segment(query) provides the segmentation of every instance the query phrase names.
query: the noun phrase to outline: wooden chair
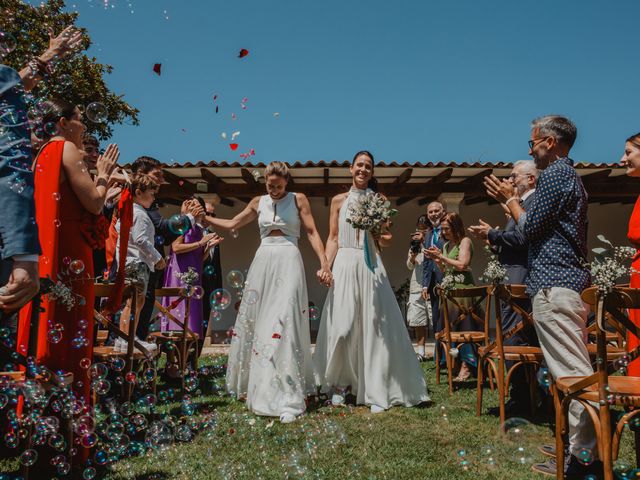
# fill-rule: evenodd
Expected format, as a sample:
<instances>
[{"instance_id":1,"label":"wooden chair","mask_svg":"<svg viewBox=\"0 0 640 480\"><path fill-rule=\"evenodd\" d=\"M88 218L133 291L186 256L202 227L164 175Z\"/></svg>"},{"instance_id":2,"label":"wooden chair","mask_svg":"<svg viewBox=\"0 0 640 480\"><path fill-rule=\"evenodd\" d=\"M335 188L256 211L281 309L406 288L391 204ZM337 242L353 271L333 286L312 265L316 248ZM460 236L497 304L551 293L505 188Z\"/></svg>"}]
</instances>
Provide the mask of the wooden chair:
<instances>
[{"instance_id":1,"label":"wooden chair","mask_svg":"<svg viewBox=\"0 0 640 480\"><path fill-rule=\"evenodd\" d=\"M186 289L173 287L174 288L161 288L155 290L155 307L170 320L179 326L181 330L161 332L153 332L150 336L154 338L160 350L165 352L168 360L170 355L175 355L180 373L181 387L184 390L185 371L188 363L191 363L192 369L196 369L199 356L199 335L188 328L187 321L190 311L191 299ZM185 302L185 314L182 320L178 319L172 312L181 302ZM167 309L157 300L164 297L179 297ZM178 342L178 347L174 348L176 342Z\"/></svg>"},{"instance_id":2,"label":"wooden chair","mask_svg":"<svg viewBox=\"0 0 640 480\"><path fill-rule=\"evenodd\" d=\"M640 414L640 377L609 376L620 368L619 360L610 358L607 346L607 324L619 331L624 329L640 337L640 327L633 324L627 315L626 310L640 308L640 289L617 287L607 295L600 294L595 286L583 291L582 297L585 302L595 307L596 317L596 343L597 351L596 372L588 376L561 377L556 380L556 441L557 464L562 466L564 462L564 447L568 440L568 409L571 401L581 402L595 426L598 455L603 463L606 480L614 479L612 464L617 459L621 436L625 425L634 417ZM610 420L610 406L617 406L629 409L618 421L613 435ZM640 346L627 354L629 358L624 361L630 361L640 356ZM636 433L636 462L640 459L640 441ZM563 471L559 467L556 478L563 479Z\"/></svg>"},{"instance_id":3,"label":"wooden chair","mask_svg":"<svg viewBox=\"0 0 640 480\"><path fill-rule=\"evenodd\" d=\"M495 340L479 348L476 415L480 416L482 412L483 386L484 367L487 366L491 375L496 379L498 388L500 421L503 426L505 421L505 402L512 376L516 370L524 368L528 383L530 387L529 392L531 403L531 413L534 414L536 393L536 372L544 359L541 347L531 346L518 346L504 345L505 341L528 326L533 328L533 320L531 314L523 309L517 300L524 300L528 298L525 285L507 285L499 284L491 287L491 295L494 300L494 306L496 314L496 333ZM523 319L505 333L502 328L502 316L501 303L510 305L513 310ZM515 362L507 371L506 361Z\"/></svg>"},{"instance_id":4,"label":"wooden chair","mask_svg":"<svg viewBox=\"0 0 640 480\"><path fill-rule=\"evenodd\" d=\"M490 295L490 287L481 286L479 287L471 287L451 290L447 292L438 287L437 292L440 297L440 308L443 313L444 321L443 330L435 334L436 342L440 342L440 347L435 349L436 377L436 383L440 384L440 360L441 350L443 348L446 362L449 388L449 393L453 394L453 365L455 360L451 353L452 346L462 344L487 345L489 341ZM454 331L455 327L468 317L479 327L479 330ZM450 318L450 307L457 312L455 319ZM479 315L483 301L485 305L484 317Z\"/></svg>"},{"instance_id":5,"label":"wooden chair","mask_svg":"<svg viewBox=\"0 0 640 480\"><path fill-rule=\"evenodd\" d=\"M136 339L135 335L138 319L136 312L136 300L135 287L131 285L126 285L123 295L124 299L130 297L132 302L131 310L134 314L134 320L129 322L128 332L123 331L108 318L100 312L94 310L94 319L98 324L119 337L127 341L127 352L117 352L113 346L96 346L93 353L94 361L110 362L119 357L125 359L125 365L123 372L125 379L130 372L136 373L150 367L155 368L159 351L148 351ZM95 283L94 288L96 298L101 297L109 297L115 284ZM125 381L123 385L123 396L128 403L131 398L135 384ZM151 381L151 387L154 392L156 387L155 380Z\"/></svg>"}]
</instances>

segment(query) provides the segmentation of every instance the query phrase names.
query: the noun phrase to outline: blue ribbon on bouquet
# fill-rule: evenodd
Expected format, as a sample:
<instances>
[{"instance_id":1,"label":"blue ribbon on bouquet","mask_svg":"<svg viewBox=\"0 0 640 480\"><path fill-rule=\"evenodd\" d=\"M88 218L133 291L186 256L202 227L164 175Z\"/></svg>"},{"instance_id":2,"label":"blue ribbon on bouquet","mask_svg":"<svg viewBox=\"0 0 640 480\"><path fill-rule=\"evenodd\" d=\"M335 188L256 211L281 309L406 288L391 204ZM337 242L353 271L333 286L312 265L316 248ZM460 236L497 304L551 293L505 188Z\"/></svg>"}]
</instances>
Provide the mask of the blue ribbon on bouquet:
<instances>
[{"instance_id":1,"label":"blue ribbon on bouquet","mask_svg":"<svg viewBox=\"0 0 640 480\"><path fill-rule=\"evenodd\" d=\"M373 258L371 254L371 250L369 246L369 232L367 231L363 231L365 232L365 236L363 240L364 248L364 252L365 262L370 271L374 273L375 267Z\"/></svg>"}]
</instances>

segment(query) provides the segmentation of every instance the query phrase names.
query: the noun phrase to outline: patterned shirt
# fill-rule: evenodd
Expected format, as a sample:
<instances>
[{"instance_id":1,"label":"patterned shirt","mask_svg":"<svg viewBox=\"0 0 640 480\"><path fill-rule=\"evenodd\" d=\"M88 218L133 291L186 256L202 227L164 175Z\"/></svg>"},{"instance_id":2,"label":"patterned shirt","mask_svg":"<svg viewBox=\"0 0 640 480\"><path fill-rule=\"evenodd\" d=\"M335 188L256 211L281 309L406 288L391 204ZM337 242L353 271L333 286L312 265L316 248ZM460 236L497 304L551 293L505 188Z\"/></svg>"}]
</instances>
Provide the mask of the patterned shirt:
<instances>
[{"instance_id":1,"label":"patterned shirt","mask_svg":"<svg viewBox=\"0 0 640 480\"><path fill-rule=\"evenodd\" d=\"M529 244L528 259L527 293L533 298L542 288L561 287L573 290L580 293L591 284L590 272L586 265L587 249L587 212L588 202L587 195L580 178L573 167L573 161L568 158L561 158L549 165L541 174L538 180L535 199L530 209L519 217L518 226L523 232Z\"/></svg>"}]
</instances>

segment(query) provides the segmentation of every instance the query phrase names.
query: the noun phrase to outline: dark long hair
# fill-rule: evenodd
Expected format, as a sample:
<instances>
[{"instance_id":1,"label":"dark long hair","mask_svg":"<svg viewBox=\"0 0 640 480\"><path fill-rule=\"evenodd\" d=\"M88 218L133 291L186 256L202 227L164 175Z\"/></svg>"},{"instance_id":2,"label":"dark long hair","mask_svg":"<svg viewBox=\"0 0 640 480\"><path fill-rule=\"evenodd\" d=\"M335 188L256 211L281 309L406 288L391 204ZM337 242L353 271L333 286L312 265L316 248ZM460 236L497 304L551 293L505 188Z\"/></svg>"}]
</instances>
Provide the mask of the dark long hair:
<instances>
[{"instance_id":1,"label":"dark long hair","mask_svg":"<svg viewBox=\"0 0 640 480\"><path fill-rule=\"evenodd\" d=\"M451 232L454 238L452 239L454 243L458 243L466 236L463 222L459 214L452 212L446 214L441 220L441 224L445 222L449 223L451 230Z\"/></svg>"},{"instance_id":2,"label":"dark long hair","mask_svg":"<svg viewBox=\"0 0 640 480\"><path fill-rule=\"evenodd\" d=\"M60 99L52 99L45 102L41 109L43 112L42 123L52 122L57 123L62 118L69 120L72 118L75 113L76 106L73 104Z\"/></svg>"},{"instance_id":3,"label":"dark long hair","mask_svg":"<svg viewBox=\"0 0 640 480\"><path fill-rule=\"evenodd\" d=\"M367 185L368 188L375 192L378 192L378 182L374 175L375 161L373 155L369 151L364 150L357 152L354 156L352 160L351 165L352 167L354 165L357 158L362 155L369 157L372 163L372 176Z\"/></svg>"}]
</instances>

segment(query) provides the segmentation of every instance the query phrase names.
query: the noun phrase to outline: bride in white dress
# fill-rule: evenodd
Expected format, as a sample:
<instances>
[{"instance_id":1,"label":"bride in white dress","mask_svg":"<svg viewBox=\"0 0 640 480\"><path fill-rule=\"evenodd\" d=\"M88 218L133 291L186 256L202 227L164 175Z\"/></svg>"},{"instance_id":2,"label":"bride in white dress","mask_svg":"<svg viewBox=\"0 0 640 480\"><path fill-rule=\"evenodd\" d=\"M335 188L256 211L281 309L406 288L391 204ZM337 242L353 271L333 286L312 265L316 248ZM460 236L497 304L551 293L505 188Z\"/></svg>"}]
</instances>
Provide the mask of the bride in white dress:
<instances>
[{"instance_id":1,"label":"bride in white dress","mask_svg":"<svg viewBox=\"0 0 640 480\"><path fill-rule=\"evenodd\" d=\"M371 190L366 188L373 175L373 156L368 152L358 152L350 166L353 182L350 192L336 196L332 199L330 218L330 231L326 247L327 260L332 267L333 282L324 304L313 361L321 376L323 393L333 393L332 400L333 404L343 404L345 394L349 391L356 395L356 403L370 405L372 413L379 413L395 405L413 406L430 401L424 377L410 340L396 299L391 287L383 264L370 233L358 230L346 221L350 203ZM392 235L387 231L375 239L380 246L388 246ZM368 241L368 248L373 258L371 269L365 262L364 241Z\"/></svg>"},{"instance_id":2,"label":"bride in white dress","mask_svg":"<svg viewBox=\"0 0 640 480\"><path fill-rule=\"evenodd\" d=\"M306 409L306 396L315 393L315 379L311 356L307 291L304 266L297 245L302 225L321 265L316 275L323 284L330 284L331 277L322 241L317 231L306 195L285 191L289 175L287 167L283 162L271 162L265 170L267 195L253 198L246 208L232 219L206 218L215 228L236 229L248 224L257 218L261 237L261 242L248 272L242 300L234 327L227 368L226 381L228 394L246 400L247 407L257 415L278 416L283 423L291 422Z\"/></svg>"}]
</instances>

